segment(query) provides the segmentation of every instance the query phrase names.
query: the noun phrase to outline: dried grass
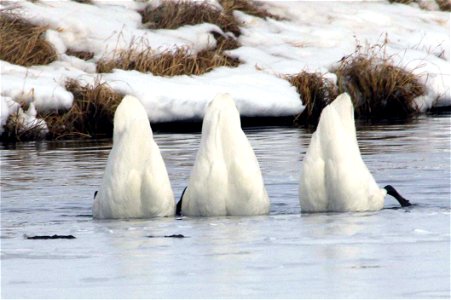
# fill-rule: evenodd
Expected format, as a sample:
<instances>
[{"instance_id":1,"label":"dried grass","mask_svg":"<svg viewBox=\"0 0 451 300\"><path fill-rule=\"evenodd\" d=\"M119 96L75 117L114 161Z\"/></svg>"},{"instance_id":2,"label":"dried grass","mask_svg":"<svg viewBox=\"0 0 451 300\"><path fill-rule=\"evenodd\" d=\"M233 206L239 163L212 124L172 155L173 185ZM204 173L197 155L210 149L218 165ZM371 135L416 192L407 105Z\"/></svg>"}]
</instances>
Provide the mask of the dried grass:
<instances>
[{"instance_id":1,"label":"dried grass","mask_svg":"<svg viewBox=\"0 0 451 300\"><path fill-rule=\"evenodd\" d=\"M438 6L441 11L451 12L451 1L449 0L435 0ZM418 3L420 7L421 8L425 8L422 2L418 0L389 0L390 3L396 3L405 4ZM427 10L427 6L426 4L426 8ZM429 0L431 1L433 0Z\"/></svg>"},{"instance_id":2,"label":"dried grass","mask_svg":"<svg viewBox=\"0 0 451 300\"><path fill-rule=\"evenodd\" d=\"M223 35L216 32L211 32L215 39L217 44L215 49L221 52L228 50L232 50L237 48L241 46L240 45L237 39L233 37L227 35Z\"/></svg>"},{"instance_id":3,"label":"dried grass","mask_svg":"<svg viewBox=\"0 0 451 300\"><path fill-rule=\"evenodd\" d=\"M94 53L93 52L83 51L79 51L71 49L68 49L66 52L66 54L70 56L74 56L79 58L83 60L89 60L93 58L94 57Z\"/></svg>"},{"instance_id":4,"label":"dried grass","mask_svg":"<svg viewBox=\"0 0 451 300\"><path fill-rule=\"evenodd\" d=\"M27 66L48 64L56 60L57 54L53 46L44 39L43 35L49 27L34 25L16 15L9 11L0 13L0 59L18 65Z\"/></svg>"},{"instance_id":5,"label":"dried grass","mask_svg":"<svg viewBox=\"0 0 451 300\"><path fill-rule=\"evenodd\" d=\"M441 11L451 12L451 1L449 0L435 0Z\"/></svg>"},{"instance_id":6,"label":"dried grass","mask_svg":"<svg viewBox=\"0 0 451 300\"><path fill-rule=\"evenodd\" d=\"M84 4L93 4L92 0L70 0L72 1Z\"/></svg>"},{"instance_id":7,"label":"dried grass","mask_svg":"<svg viewBox=\"0 0 451 300\"><path fill-rule=\"evenodd\" d=\"M45 138L45 134L44 130L45 126L42 122L42 120L37 120L32 124L26 124L29 126L25 126L21 117L19 111L9 116L5 125L4 130L1 136L1 141L23 141L40 140ZM23 104L20 109L26 110Z\"/></svg>"},{"instance_id":8,"label":"dried grass","mask_svg":"<svg viewBox=\"0 0 451 300\"><path fill-rule=\"evenodd\" d=\"M335 71L337 76L339 92L348 92L353 100L356 114L359 116L375 119L398 117L406 117L414 113L419 111L414 99L419 96L425 94L425 88L419 81L416 75L398 66L394 65L391 58L386 55L384 51L385 43L383 44L370 47L365 47L358 46L354 53L342 59L338 67Z\"/></svg>"},{"instance_id":9,"label":"dried grass","mask_svg":"<svg viewBox=\"0 0 451 300\"><path fill-rule=\"evenodd\" d=\"M193 55L185 48L179 48L174 51L168 51L161 53L155 53L149 48L141 51L131 49L124 51L120 51L113 59L101 60L97 62L97 72L103 73L110 72L115 68L127 70L136 70L142 72L150 72L157 76L197 75L203 74L221 66L236 67L239 63L238 59L229 57L223 54L221 50L204 50Z\"/></svg>"},{"instance_id":10,"label":"dried grass","mask_svg":"<svg viewBox=\"0 0 451 300\"><path fill-rule=\"evenodd\" d=\"M258 3L254 1L248 0L219 0L219 2L227 14L232 14L234 10L238 10L243 12L247 14L262 18L272 18L277 20L281 20L283 18L270 13L265 9Z\"/></svg>"},{"instance_id":11,"label":"dried grass","mask_svg":"<svg viewBox=\"0 0 451 300\"><path fill-rule=\"evenodd\" d=\"M416 1L414 0L389 0L390 3L394 3L407 4L413 3Z\"/></svg>"},{"instance_id":12,"label":"dried grass","mask_svg":"<svg viewBox=\"0 0 451 300\"><path fill-rule=\"evenodd\" d=\"M69 79L64 87L74 95L74 101L72 106L68 111L48 113L42 116L47 123L49 131L49 138L54 139L58 139L72 137L88 137L111 136L113 131L113 126L114 114L116 109L123 97L123 95L114 91L105 83L98 80L93 84L87 84L83 85L78 81L74 79Z\"/></svg>"},{"instance_id":13,"label":"dried grass","mask_svg":"<svg viewBox=\"0 0 451 300\"><path fill-rule=\"evenodd\" d=\"M324 74L318 73L311 73L304 71L294 75L290 76L286 79L294 86L295 86L305 107L302 113L296 116L294 121L295 125L314 126L318 124L319 119L322 109L337 97L337 88L332 82L324 77Z\"/></svg>"},{"instance_id":14,"label":"dried grass","mask_svg":"<svg viewBox=\"0 0 451 300\"><path fill-rule=\"evenodd\" d=\"M150 29L175 29L185 25L194 25L204 23L210 23L215 24L221 28L224 32L231 32L238 36L240 34L240 30L238 24L233 15L225 13L220 9L205 1L203 2L197 2L183 0L179 1L164 1L157 7L153 7L149 5L142 11L140 12L142 16L142 22L144 26Z\"/></svg>"}]
</instances>

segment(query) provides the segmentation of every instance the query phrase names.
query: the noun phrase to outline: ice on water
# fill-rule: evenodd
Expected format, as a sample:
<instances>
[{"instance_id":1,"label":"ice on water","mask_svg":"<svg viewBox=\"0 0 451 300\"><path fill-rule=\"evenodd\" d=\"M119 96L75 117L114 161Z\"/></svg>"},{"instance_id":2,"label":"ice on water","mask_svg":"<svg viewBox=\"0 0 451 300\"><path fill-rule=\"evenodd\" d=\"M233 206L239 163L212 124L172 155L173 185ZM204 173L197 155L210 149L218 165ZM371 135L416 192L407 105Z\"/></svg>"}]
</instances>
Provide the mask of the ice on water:
<instances>
[{"instance_id":1,"label":"ice on water","mask_svg":"<svg viewBox=\"0 0 451 300\"><path fill-rule=\"evenodd\" d=\"M161 218L148 220L94 221L90 215L93 193L99 187L111 145L111 140L79 142L75 141L17 144L15 149L2 148L0 152L2 164L1 247L1 297L36 298L169 298L231 297L296 298L450 298L450 147L450 117L446 116L423 116L405 125L358 125L357 132L363 159L380 185L392 184L417 206L404 209L394 200L387 197L384 210L367 213L299 214L298 186L302 160L312 135L308 131L292 128L257 128L245 130L259 161L271 203L270 216L222 218ZM156 133L154 137L162 152L176 197L180 195L188 180L200 139L200 133L180 134ZM73 234L76 240L25 240L23 235ZM185 238L163 238L173 234L183 234Z\"/></svg>"}]
</instances>

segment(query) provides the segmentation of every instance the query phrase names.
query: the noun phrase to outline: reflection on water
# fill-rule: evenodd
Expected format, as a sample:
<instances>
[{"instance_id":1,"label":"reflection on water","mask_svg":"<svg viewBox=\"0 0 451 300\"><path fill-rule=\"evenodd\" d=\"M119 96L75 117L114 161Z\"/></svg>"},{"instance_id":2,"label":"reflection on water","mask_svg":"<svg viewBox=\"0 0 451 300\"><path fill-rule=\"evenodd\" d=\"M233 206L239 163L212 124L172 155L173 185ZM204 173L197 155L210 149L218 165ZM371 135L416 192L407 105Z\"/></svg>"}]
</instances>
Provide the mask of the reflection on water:
<instances>
[{"instance_id":1,"label":"reflection on water","mask_svg":"<svg viewBox=\"0 0 451 300\"><path fill-rule=\"evenodd\" d=\"M100 185L112 140L39 142L21 143L1 147L1 221L2 297L86 297L90 298L107 297L258 297L335 297L449 297L450 185L450 115L420 117L407 124L358 124L358 138L363 158L380 185L393 184L411 201L419 205L414 208L362 213L299 214L298 187L302 161L312 133L302 129L283 127L249 128L245 130L257 156L271 201L270 215L244 218L201 218L93 221L90 217L93 193ZM161 149L177 200L187 183L200 141L200 133L155 133L155 139ZM77 240L40 242L24 240L23 235L74 234ZM183 233L187 238L182 239L148 238ZM385 208L398 206L396 201L387 197Z\"/></svg>"}]
</instances>

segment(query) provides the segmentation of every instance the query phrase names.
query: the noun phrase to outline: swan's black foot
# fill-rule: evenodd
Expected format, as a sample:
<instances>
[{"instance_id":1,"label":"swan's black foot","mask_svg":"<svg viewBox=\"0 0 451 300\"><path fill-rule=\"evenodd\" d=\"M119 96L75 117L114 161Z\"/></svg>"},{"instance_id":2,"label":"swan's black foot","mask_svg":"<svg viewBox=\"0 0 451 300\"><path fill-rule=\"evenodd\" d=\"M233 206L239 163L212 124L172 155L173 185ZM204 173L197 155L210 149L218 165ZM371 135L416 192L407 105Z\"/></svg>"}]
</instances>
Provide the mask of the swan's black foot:
<instances>
[{"instance_id":1,"label":"swan's black foot","mask_svg":"<svg viewBox=\"0 0 451 300\"><path fill-rule=\"evenodd\" d=\"M176 216L181 216L182 214L182 203L183 197L187 188L186 186L183 191L179 201L178 202L176 206Z\"/></svg>"},{"instance_id":2,"label":"swan's black foot","mask_svg":"<svg viewBox=\"0 0 451 300\"><path fill-rule=\"evenodd\" d=\"M388 185L383 188L387 191L387 194L392 196L400 203L401 207L408 207L412 205L409 200L408 200L401 196L393 186L389 185Z\"/></svg>"}]
</instances>

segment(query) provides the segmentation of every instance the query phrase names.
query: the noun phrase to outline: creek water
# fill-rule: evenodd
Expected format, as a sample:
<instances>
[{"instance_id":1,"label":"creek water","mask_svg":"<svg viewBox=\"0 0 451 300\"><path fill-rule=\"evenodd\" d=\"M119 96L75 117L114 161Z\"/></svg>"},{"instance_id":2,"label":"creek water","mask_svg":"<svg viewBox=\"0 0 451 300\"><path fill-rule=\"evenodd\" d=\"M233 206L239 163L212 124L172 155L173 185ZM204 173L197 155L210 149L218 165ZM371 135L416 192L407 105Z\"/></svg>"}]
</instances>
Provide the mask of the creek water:
<instances>
[{"instance_id":1,"label":"creek water","mask_svg":"<svg viewBox=\"0 0 451 300\"><path fill-rule=\"evenodd\" d=\"M363 159L381 187L390 183L416 206L401 209L395 199L387 196L384 209L378 212L301 214L298 197L298 184L301 173L301 163L310 140L311 131L288 127L255 127L244 129L258 158L271 203L270 215L254 217L182 218L158 218L146 220L92 220L91 213L93 193L99 188L112 140L80 141L31 142L1 146L1 295L5 298L226 298L450 298L450 114L438 115L424 115L407 123L397 124L358 124L358 137ZM154 137L162 152L177 200L188 181L200 140L200 133L156 133ZM75 235L75 240L27 240L26 235ZM173 234L182 234L186 238L164 238Z\"/></svg>"}]
</instances>

